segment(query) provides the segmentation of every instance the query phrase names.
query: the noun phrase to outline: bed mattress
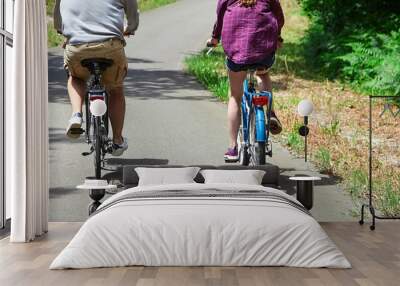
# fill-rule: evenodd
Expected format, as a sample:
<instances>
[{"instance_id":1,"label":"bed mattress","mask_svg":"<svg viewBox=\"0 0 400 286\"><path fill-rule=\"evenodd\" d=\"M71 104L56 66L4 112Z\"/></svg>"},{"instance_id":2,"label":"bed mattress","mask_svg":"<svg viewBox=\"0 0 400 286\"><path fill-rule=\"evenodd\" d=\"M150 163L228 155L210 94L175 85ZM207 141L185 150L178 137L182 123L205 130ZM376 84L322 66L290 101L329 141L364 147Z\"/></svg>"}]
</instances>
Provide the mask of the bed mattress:
<instances>
[{"instance_id":1,"label":"bed mattress","mask_svg":"<svg viewBox=\"0 0 400 286\"><path fill-rule=\"evenodd\" d=\"M106 200L86 222L68 245L51 264L50 269L139 266L272 266L350 268L350 263L327 235L318 223L302 205L292 197L279 190L253 185L213 184L180 184L172 185L138 187L126 190Z\"/></svg>"}]
</instances>

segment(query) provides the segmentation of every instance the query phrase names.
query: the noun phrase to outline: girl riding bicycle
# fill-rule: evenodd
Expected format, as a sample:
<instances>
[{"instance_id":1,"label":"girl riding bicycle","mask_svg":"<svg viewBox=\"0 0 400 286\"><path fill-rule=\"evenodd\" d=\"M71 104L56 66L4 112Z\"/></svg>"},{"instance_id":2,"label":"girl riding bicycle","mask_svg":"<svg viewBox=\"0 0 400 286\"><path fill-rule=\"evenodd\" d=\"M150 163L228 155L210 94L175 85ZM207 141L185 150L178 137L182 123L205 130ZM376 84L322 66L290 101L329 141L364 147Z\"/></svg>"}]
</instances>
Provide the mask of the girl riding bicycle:
<instances>
[{"instance_id":1,"label":"girl riding bicycle","mask_svg":"<svg viewBox=\"0 0 400 286\"><path fill-rule=\"evenodd\" d=\"M228 105L228 126L230 138L230 146L224 156L227 161L237 161L239 158L237 144L237 137L241 122L241 112L240 105L243 92L243 83L246 77L248 70L257 69L257 75L261 80L260 90L271 91L272 86L268 71L274 63L276 50L281 47L283 41L280 35L284 22L284 15L279 0L219 0L217 8L217 20L213 28L212 38L208 40L208 45L216 46L222 39L222 45L227 57L226 64L229 76L231 94ZM282 129L281 125L274 112L272 112L270 126L271 134L279 134Z\"/></svg>"}]
</instances>

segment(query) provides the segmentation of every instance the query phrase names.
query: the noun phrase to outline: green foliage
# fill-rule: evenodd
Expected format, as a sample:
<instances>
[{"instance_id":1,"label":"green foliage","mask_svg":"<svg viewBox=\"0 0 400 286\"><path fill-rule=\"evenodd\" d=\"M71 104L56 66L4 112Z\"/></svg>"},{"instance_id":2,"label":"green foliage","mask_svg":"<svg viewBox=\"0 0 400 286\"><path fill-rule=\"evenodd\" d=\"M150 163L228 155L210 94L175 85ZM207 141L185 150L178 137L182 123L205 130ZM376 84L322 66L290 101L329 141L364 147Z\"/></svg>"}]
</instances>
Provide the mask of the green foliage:
<instances>
[{"instance_id":1,"label":"green foliage","mask_svg":"<svg viewBox=\"0 0 400 286\"><path fill-rule=\"evenodd\" d=\"M365 171L361 170L353 170L350 174L349 178L346 182L346 188L350 194L354 205L354 209L355 213L354 214L358 216L359 214L358 212L363 202L363 194L367 193L368 185L368 175Z\"/></svg>"},{"instance_id":2,"label":"green foliage","mask_svg":"<svg viewBox=\"0 0 400 286\"><path fill-rule=\"evenodd\" d=\"M48 15L53 15L54 6L55 4L55 0L46 0L46 11Z\"/></svg>"},{"instance_id":3,"label":"green foliage","mask_svg":"<svg viewBox=\"0 0 400 286\"><path fill-rule=\"evenodd\" d=\"M347 189L348 189L353 199L354 200L358 201L361 197L363 193L367 190L368 186L368 176L366 172L361 170L355 170L351 172L347 185Z\"/></svg>"},{"instance_id":4,"label":"green foliage","mask_svg":"<svg viewBox=\"0 0 400 286\"><path fill-rule=\"evenodd\" d=\"M398 215L400 214L400 192L394 188L394 187L391 181L384 181L386 182L381 182L378 187L379 187L383 190L383 194L379 201L379 208L382 213L387 216Z\"/></svg>"},{"instance_id":5,"label":"green foliage","mask_svg":"<svg viewBox=\"0 0 400 286\"><path fill-rule=\"evenodd\" d=\"M320 147L315 154L315 159L322 173L327 173L331 174L332 173L333 165L330 151L327 149L323 147Z\"/></svg>"},{"instance_id":6,"label":"green foliage","mask_svg":"<svg viewBox=\"0 0 400 286\"><path fill-rule=\"evenodd\" d=\"M399 17L400 9L400 2L396 0L354 0L350 1L346 0L300 0L304 12L315 22L322 25L325 31L332 35L345 34L355 34L360 31L366 31L366 30L384 33L390 32L395 27L400 27L400 21Z\"/></svg>"},{"instance_id":7,"label":"green foliage","mask_svg":"<svg viewBox=\"0 0 400 286\"><path fill-rule=\"evenodd\" d=\"M206 54L206 50L197 55L191 56L185 59L185 62L188 70L191 74L195 75L200 82L208 89L214 93L218 98L226 102L228 98L229 81L225 72L220 71L225 70L224 63L224 55L222 50L223 49L219 48L209 55Z\"/></svg>"},{"instance_id":8,"label":"green foliage","mask_svg":"<svg viewBox=\"0 0 400 286\"><path fill-rule=\"evenodd\" d=\"M300 151L304 149L304 138L299 135L298 130L293 130L288 134L287 141L287 145L296 151L300 152Z\"/></svg>"},{"instance_id":9,"label":"green foliage","mask_svg":"<svg viewBox=\"0 0 400 286\"><path fill-rule=\"evenodd\" d=\"M140 11L145 11L156 8L172 3L176 2L178 0L138 0L138 3Z\"/></svg>"},{"instance_id":10,"label":"green foliage","mask_svg":"<svg viewBox=\"0 0 400 286\"><path fill-rule=\"evenodd\" d=\"M338 78L350 83L357 90L364 93L376 95L400 95L400 67L399 63L400 43L400 1L390 0L355 0L351 1L343 0L300 0L304 11L311 20L311 25L303 40L305 60L309 65L322 72L331 79Z\"/></svg>"},{"instance_id":11,"label":"green foliage","mask_svg":"<svg viewBox=\"0 0 400 286\"><path fill-rule=\"evenodd\" d=\"M394 31L387 35L382 34L372 35L366 34L361 37L354 37L354 41L348 42L347 46L351 48L351 52L337 58L344 62L342 73L345 79L351 82L363 91L375 95L400 95L400 67L399 63L400 57L400 30L396 32Z\"/></svg>"},{"instance_id":12,"label":"green foliage","mask_svg":"<svg viewBox=\"0 0 400 286\"><path fill-rule=\"evenodd\" d=\"M48 32L48 47L55 47L60 46L64 39L64 37L56 32L56 31L53 26L53 23L51 22L47 24Z\"/></svg>"}]
</instances>

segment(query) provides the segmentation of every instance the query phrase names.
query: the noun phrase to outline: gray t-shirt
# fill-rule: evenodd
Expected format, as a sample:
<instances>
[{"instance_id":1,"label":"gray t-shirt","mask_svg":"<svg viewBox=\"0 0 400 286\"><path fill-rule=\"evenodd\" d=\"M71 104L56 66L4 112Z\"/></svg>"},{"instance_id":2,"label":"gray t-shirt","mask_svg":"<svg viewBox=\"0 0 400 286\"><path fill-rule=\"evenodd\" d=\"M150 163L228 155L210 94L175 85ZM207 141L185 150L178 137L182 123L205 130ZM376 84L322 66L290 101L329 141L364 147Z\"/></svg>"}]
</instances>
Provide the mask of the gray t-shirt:
<instances>
[{"instance_id":1,"label":"gray t-shirt","mask_svg":"<svg viewBox=\"0 0 400 286\"><path fill-rule=\"evenodd\" d=\"M133 0L57 0L54 13L54 25L57 31L63 34L68 40L70 45L76 45L86 43L100 42L113 38L119 38L124 41L123 33L124 31L124 14L126 14L128 23L126 31L134 33L138 26L139 22L139 17L137 1Z\"/></svg>"}]
</instances>

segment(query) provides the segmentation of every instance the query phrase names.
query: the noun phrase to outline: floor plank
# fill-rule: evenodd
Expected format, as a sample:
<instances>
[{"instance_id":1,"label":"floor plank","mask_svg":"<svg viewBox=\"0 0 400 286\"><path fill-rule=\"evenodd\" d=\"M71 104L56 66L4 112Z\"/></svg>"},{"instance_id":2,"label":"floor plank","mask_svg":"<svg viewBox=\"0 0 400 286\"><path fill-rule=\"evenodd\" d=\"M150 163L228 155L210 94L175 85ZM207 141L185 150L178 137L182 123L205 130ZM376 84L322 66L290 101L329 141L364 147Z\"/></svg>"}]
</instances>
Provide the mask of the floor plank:
<instances>
[{"instance_id":1,"label":"floor plank","mask_svg":"<svg viewBox=\"0 0 400 286\"><path fill-rule=\"evenodd\" d=\"M369 230L368 225L360 226L356 223L325 223L321 224L330 237L344 253L352 264L353 268L348 270L336 269L313 269L274 267L136 267L58 271L49 271L48 267L57 254L64 248L81 226L81 223L51 223L49 233L30 244L10 244L7 239L0 240L0 286L38 285L42 286L49 285L65 286L82 285L86 286L95 285L176 286L264 286L271 285L276 286L293 285L306 286L333 285L360 286L399 286L398 277L400 270L400 223L395 221L389 222L379 222L377 230L373 232Z\"/></svg>"}]
</instances>

